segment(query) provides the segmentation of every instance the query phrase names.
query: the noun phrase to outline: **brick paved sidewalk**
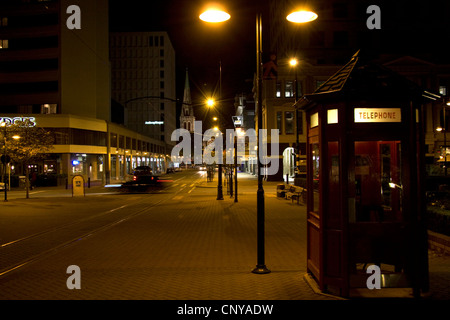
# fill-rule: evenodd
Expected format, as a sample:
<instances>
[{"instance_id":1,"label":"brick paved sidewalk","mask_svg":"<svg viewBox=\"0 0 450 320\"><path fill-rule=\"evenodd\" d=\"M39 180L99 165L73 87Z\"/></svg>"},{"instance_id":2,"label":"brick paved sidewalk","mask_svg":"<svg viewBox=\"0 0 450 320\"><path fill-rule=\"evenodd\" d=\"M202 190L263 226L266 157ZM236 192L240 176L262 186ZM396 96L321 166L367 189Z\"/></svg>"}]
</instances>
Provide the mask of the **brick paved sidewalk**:
<instances>
[{"instance_id":1,"label":"brick paved sidewalk","mask_svg":"<svg viewBox=\"0 0 450 320\"><path fill-rule=\"evenodd\" d=\"M224 187L224 201L216 200L217 182L203 182L190 193L179 193L170 201L150 212L136 217L84 240L55 254L15 272L0 281L0 299L113 299L178 300L330 300L334 297L315 293L304 279L306 268L306 207L276 197L276 182L264 182L266 217L266 265L272 272L263 276L250 273L256 264L256 178L242 173L239 178L238 203L227 194ZM430 269L431 299L449 299L450 258L430 252ZM82 290L68 290L66 286L66 268L74 264L80 266Z\"/></svg>"}]
</instances>

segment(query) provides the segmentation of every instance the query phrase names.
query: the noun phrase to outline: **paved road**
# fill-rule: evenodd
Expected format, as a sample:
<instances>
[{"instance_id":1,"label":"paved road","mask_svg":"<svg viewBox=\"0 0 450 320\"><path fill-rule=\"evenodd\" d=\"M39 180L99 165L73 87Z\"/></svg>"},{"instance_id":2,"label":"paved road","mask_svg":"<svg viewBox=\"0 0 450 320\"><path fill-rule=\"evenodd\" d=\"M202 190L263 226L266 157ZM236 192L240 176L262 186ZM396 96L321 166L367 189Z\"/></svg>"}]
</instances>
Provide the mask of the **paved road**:
<instances>
[{"instance_id":1,"label":"paved road","mask_svg":"<svg viewBox=\"0 0 450 320\"><path fill-rule=\"evenodd\" d=\"M306 247L305 207L275 197L276 183L265 183L266 197L266 262L271 274L257 275L250 272L256 264L256 181L252 176L241 175L237 204L224 190L224 201L216 201L216 182L206 183L206 177L192 172L172 174L173 181L167 188L146 194L118 194L113 189L92 188L85 198L73 198L63 189L50 191L43 189L32 195L32 200L14 199L1 204L0 235L1 252L0 259L0 299L102 299L167 300L334 300L334 297L315 293L304 279ZM430 254L434 298L449 299L450 266L448 257ZM81 290L69 290L67 267L77 265L81 272Z\"/></svg>"}]
</instances>

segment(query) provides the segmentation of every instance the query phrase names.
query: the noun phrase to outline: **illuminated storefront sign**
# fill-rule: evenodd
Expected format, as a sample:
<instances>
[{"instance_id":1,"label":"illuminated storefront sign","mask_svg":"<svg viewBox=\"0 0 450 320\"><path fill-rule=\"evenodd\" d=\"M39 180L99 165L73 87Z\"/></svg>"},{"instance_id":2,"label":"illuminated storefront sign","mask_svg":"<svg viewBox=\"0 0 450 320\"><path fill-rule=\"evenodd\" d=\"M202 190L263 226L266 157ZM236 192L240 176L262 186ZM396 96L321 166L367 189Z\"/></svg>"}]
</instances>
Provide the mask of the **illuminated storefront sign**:
<instances>
[{"instance_id":1,"label":"illuminated storefront sign","mask_svg":"<svg viewBox=\"0 0 450 320\"><path fill-rule=\"evenodd\" d=\"M396 122L401 122L401 108L355 108L354 111L355 123L375 123Z\"/></svg>"},{"instance_id":2,"label":"illuminated storefront sign","mask_svg":"<svg viewBox=\"0 0 450 320\"><path fill-rule=\"evenodd\" d=\"M32 127L36 126L36 121L35 117L16 117L12 118L8 117L0 117L0 123L6 123L6 125L11 125L16 123L16 121L20 121L22 122L26 120L29 120Z\"/></svg>"},{"instance_id":3,"label":"illuminated storefront sign","mask_svg":"<svg viewBox=\"0 0 450 320\"><path fill-rule=\"evenodd\" d=\"M148 125L163 125L164 123L164 121L146 121L145 124Z\"/></svg>"}]
</instances>

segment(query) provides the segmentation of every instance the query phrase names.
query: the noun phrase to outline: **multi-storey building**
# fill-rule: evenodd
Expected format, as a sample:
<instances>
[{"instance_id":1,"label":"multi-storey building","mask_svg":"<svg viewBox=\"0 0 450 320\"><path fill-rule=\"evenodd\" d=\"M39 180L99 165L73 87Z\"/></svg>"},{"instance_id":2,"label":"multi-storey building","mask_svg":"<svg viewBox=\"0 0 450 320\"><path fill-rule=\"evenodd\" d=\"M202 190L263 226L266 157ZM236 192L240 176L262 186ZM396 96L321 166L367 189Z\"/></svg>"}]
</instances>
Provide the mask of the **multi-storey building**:
<instances>
[{"instance_id":1,"label":"multi-storey building","mask_svg":"<svg viewBox=\"0 0 450 320\"><path fill-rule=\"evenodd\" d=\"M110 36L110 52L112 71L112 98L125 107L125 116L124 123L127 128L156 139L163 141L169 145L173 145L171 134L176 128L176 102L175 79L175 52L167 32L113 32Z\"/></svg>"},{"instance_id":2,"label":"multi-storey building","mask_svg":"<svg viewBox=\"0 0 450 320\"><path fill-rule=\"evenodd\" d=\"M44 127L54 134L54 145L48 157L42 161L30 164L31 168L39 174L59 174L70 179L70 175L79 174L96 181L107 181L111 178L124 179L134 166L141 164L150 164L158 170L165 170L165 144L159 139L154 139L110 122L111 118L110 69L109 51L108 0L91 1L87 0L75 1L81 13L79 29L69 28L67 21L72 19L73 11L67 10L74 2L66 0L5 0L0 2L0 122L10 123L16 118L28 117L34 119L36 126ZM24 170L15 164L12 174L22 174Z\"/></svg>"}]
</instances>

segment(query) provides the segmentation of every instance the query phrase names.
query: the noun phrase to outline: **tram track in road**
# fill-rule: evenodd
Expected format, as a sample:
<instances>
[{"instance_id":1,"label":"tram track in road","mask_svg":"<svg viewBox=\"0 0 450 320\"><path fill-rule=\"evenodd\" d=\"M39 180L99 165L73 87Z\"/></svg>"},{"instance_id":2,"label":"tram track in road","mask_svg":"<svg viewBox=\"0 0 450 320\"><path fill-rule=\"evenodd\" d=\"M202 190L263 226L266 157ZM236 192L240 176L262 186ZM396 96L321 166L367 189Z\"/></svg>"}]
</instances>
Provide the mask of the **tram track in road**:
<instances>
[{"instance_id":1,"label":"tram track in road","mask_svg":"<svg viewBox=\"0 0 450 320\"><path fill-rule=\"evenodd\" d=\"M186 187L174 186L166 188L170 191L168 195L164 192L156 192L152 194L161 196L157 197L145 197L131 204L124 204L112 209L105 211L80 219L73 221L5 243L0 246L0 278L4 277L12 272L22 268L36 261L40 260L65 248L124 222L125 222L135 217L149 212L154 208L166 202L173 200L173 198L184 191ZM181 182L187 177L182 177L176 180ZM195 184L201 179L195 179Z\"/></svg>"}]
</instances>

